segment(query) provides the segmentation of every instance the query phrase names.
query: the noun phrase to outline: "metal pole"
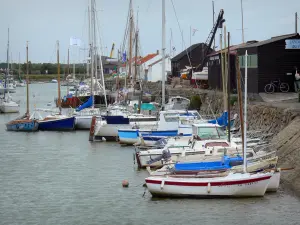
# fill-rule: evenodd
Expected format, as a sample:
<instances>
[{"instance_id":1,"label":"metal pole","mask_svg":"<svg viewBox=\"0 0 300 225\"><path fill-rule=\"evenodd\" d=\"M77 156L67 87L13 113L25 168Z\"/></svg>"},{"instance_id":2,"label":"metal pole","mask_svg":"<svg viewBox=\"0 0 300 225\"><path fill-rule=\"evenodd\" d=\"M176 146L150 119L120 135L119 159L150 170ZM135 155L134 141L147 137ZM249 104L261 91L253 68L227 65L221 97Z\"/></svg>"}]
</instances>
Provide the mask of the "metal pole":
<instances>
[{"instance_id":1,"label":"metal pole","mask_svg":"<svg viewBox=\"0 0 300 225\"><path fill-rule=\"evenodd\" d=\"M227 67L228 71L228 75L227 80L228 81L227 86L227 96L228 104L227 102L228 108L228 141L230 144L231 139L230 134L231 127L230 126L231 117L230 119L230 94L231 84L230 79L231 81L230 76L231 69L230 66L230 32L228 32L228 65L227 63L228 69Z\"/></svg>"},{"instance_id":2,"label":"metal pole","mask_svg":"<svg viewBox=\"0 0 300 225\"><path fill-rule=\"evenodd\" d=\"M297 11L295 14L295 33L298 33L297 29L298 27L297 23L298 21Z\"/></svg>"},{"instance_id":3,"label":"metal pole","mask_svg":"<svg viewBox=\"0 0 300 225\"><path fill-rule=\"evenodd\" d=\"M214 1L212 1L212 5L213 15L213 27L215 23L215 19L214 15L215 17L214 5ZM213 50L215 50L215 38L214 36L213 46Z\"/></svg>"},{"instance_id":4,"label":"metal pole","mask_svg":"<svg viewBox=\"0 0 300 225\"><path fill-rule=\"evenodd\" d=\"M61 100L60 85L60 69L59 54L59 41L57 41L57 72L58 88L58 105L60 113L61 115Z\"/></svg>"},{"instance_id":5,"label":"metal pole","mask_svg":"<svg viewBox=\"0 0 300 225\"><path fill-rule=\"evenodd\" d=\"M247 68L248 70L247 59L248 55L246 49L245 58L245 85L244 102L244 153L243 157L244 159L244 173L248 172L247 171L247 162L246 158L247 144L247 135L246 137L247 129L247 83L248 73Z\"/></svg>"},{"instance_id":6,"label":"metal pole","mask_svg":"<svg viewBox=\"0 0 300 225\"><path fill-rule=\"evenodd\" d=\"M165 70L165 0L162 0L162 108L164 111L165 103Z\"/></svg>"},{"instance_id":7,"label":"metal pole","mask_svg":"<svg viewBox=\"0 0 300 225\"><path fill-rule=\"evenodd\" d=\"M240 58L236 57L236 68L237 86L238 94L239 110L240 124L242 136L242 141L243 153L244 155L244 129L243 116L242 99L241 81L241 73L239 63L239 59Z\"/></svg>"},{"instance_id":8,"label":"metal pole","mask_svg":"<svg viewBox=\"0 0 300 225\"><path fill-rule=\"evenodd\" d=\"M244 43L244 26L243 11L243 0L241 0L241 9L242 23L242 43Z\"/></svg>"},{"instance_id":9,"label":"metal pole","mask_svg":"<svg viewBox=\"0 0 300 225\"><path fill-rule=\"evenodd\" d=\"M129 27L130 25L129 40L129 70L128 75L129 81L130 81L132 66L132 40L133 24L133 20L132 16L133 18L132 11L132 0L130 0L130 23Z\"/></svg>"},{"instance_id":10,"label":"metal pole","mask_svg":"<svg viewBox=\"0 0 300 225\"><path fill-rule=\"evenodd\" d=\"M28 57L28 42L27 40L26 49L26 97L27 101L26 106L26 116L29 117L29 72Z\"/></svg>"},{"instance_id":11,"label":"metal pole","mask_svg":"<svg viewBox=\"0 0 300 225\"><path fill-rule=\"evenodd\" d=\"M94 22L93 13L94 8L93 7L93 0L91 0L91 8L90 17L89 21L90 21L89 27L90 31L89 33L90 45L90 49L91 65L91 89L92 103L92 109L94 106L94 93L93 86L94 67L94 52L93 37L92 39L93 35L92 23Z\"/></svg>"}]
</instances>

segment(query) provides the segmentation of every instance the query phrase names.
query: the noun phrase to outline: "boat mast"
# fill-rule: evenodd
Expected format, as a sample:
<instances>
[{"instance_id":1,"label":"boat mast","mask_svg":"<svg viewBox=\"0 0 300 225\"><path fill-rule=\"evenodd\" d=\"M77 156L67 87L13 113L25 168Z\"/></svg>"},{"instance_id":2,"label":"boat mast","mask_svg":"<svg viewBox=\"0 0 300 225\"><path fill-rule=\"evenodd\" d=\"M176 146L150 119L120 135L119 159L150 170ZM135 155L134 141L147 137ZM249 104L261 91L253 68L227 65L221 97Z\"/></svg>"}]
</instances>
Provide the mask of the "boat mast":
<instances>
[{"instance_id":1,"label":"boat mast","mask_svg":"<svg viewBox=\"0 0 300 225\"><path fill-rule=\"evenodd\" d=\"M59 114L61 114L61 100L60 85L60 70L59 55L59 41L57 41L57 71L58 75L57 73L58 89L58 100Z\"/></svg>"},{"instance_id":2,"label":"boat mast","mask_svg":"<svg viewBox=\"0 0 300 225\"><path fill-rule=\"evenodd\" d=\"M93 0L93 28L92 27L93 31L93 35L94 41L93 39L94 47L94 55L95 71L95 82L96 80L95 84L98 84L98 60L97 45L96 32L97 34L96 29L96 4L95 0Z\"/></svg>"},{"instance_id":3,"label":"boat mast","mask_svg":"<svg viewBox=\"0 0 300 225\"><path fill-rule=\"evenodd\" d=\"M88 22L89 26L89 41L90 49L90 53L91 63L90 61L91 67L91 90L92 104L92 108L94 108L94 99L93 82L94 65L93 60L93 46L92 35L93 37L92 33L91 24L93 20L92 17L92 13L93 9L92 0L91 1L91 11L90 9L88 15L89 19L88 17L89 24Z\"/></svg>"},{"instance_id":4,"label":"boat mast","mask_svg":"<svg viewBox=\"0 0 300 225\"><path fill-rule=\"evenodd\" d=\"M19 82L21 82L21 76L20 63L20 51L19 53L19 57L18 68Z\"/></svg>"},{"instance_id":5,"label":"boat mast","mask_svg":"<svg viewBox=\"0 0 300 225\"><path fill-rule=\"evenodd\" d=\"M130 81L132 66L132 41L133 25L133 21L132 4L132 0L130 0L130 13L129 30L130 28L129 35L129 68L128 77L129 81Z\"/></svg>"},{"instance_id":6,"label":"boat mast","mask_svg":"<svg viewBox=\"0 0 300 225\"><path fill-rule=\"evenodd\" d=\"M247 132L247 87L248 69L247 60L248 54L246 49L245 56L245 85L244 102L244 150L243 155L244 161L243 165L244 173L248 172L247 171L247 162L246 158L247 140L246 134Z\"/></svg>"},{"instance_id":7,"label":"boat mast","mask_svg":"<svg viewBox=\"0 0 300 225\"><path fill-rule=\"evenodd\" d=\"M27 40L26 47L26 98L27 102L26 107L26 116L29 117L29 70L28 55L28 42Z\"/></svg>"},{"instance_id":8,"label":"boat mast","mask_svg":"<svg viewBox=\"0 0 300 225\"><path fill-rule=\"evenodd\" d=\"M9 74L9 27L8 29L8 35L7 50L7 70L5 75L5 79L4 88L5 88L4 93L4 98L5 100L5 96L6 88L7 78Z\"/></svg>"},{"instance_id":9,"label":"boat mast","mask_svg":"<svg viewBox=\"0 0 300 225\"><path fill-rule=\"evenodd\" d=\"M100 71L102 83L103 95L104 93L105 106L107 109L107 100L105 84L104 76L103 71L102 56L102 52L101 50L99 55L100 67ZM95 42L96 44L96 31L95 20L94 22L94 34ZM96 55L96 78L97 76L97 60L98 62L97 54ZM95 44L95 48L96 54L97 52L97 47ZM96 3L95 0L94 1L95 8L93 9L97 8L96 7ZM94 9L94 14L97 12ZM96 17L96 16L95 14L94 17L95 19Z\"/></svg>"},{"instance_id":10,"label":"boat mast","mask_svg":"<svg viewBox=\"0 0 300 225\"><path fill-rule=\"evenodd\" d=\"M135 33L135 72L133 81L134 85L136 82L138 70L137 68L138 64L137 66L138 60L138 10L137 13L137 21Z\"/></svg>"},{"instance_id":11,"label":"boat mast","mask_svg":"<svg viewBox=\"0 0 300 225\"><path fill-rule=\"evenodd\" d=\"M70 68L69 59L69 47L68 50L68 63L67 61L68 65L67 72L68 73L67 78L69 74L69 66ZM67 94L69 94L69 83L67 80Z\"/></svg>"},{"instance_id":12,"label":"boat mast","mask_svg":"<svg viewBox=\"0 0 300 225\"><path fill-rule=\"evenodd\" d=\"M162 108L164 111L165 103L165 0L162 0Z\"/></svg>"}]
</instances>

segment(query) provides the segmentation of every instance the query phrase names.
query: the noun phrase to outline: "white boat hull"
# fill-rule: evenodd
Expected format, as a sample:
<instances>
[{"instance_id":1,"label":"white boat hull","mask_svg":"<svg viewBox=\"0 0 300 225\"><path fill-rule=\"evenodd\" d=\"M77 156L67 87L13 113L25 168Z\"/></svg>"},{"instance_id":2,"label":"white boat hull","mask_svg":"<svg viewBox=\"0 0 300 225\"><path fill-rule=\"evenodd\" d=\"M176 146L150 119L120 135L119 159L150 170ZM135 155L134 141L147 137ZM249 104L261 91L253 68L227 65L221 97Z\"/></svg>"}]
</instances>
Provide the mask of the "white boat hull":
<instances>
[{"instance_id":1,"label":"white boat hull","mask_svg":"<svg viewBox=\"0 0 300 225\"><path fill-rule=\"evenodd\" d=\"M92 114L91 116L78 116L74 117L76 118L76 129L89 130L91 126L92 116L93 118Z\"/></svg>"},{"instance_id":2,"label":"white boat hull","mask_svg":"<svg viewBox=\"0 0 300 225\"><path fill-rule=\"evenodd\" d=\"M18 113L19 111L19 107L20 109L19 105L13 105L1 104L0 107L0 112L3 113Z\"/></svg>"},{"instance_id":3,"label":"white boat hull","mask_svg":"<svg viewBox=\"0 0 300 225\"><path fill-rule=\"evenodd\" d=\"M188 197L192 196L199 197L215 197L219 196L238 197L246 197L263 196L265 193L271 177L272 175L271 173L263 174L251 174L253 175L247 174L230 174L225 177L203 178L188 178L181 176L180 178L176 177L172 177L156 176L146 178L146 184L148 189L150 193L154 196L184 197Z\"/></svg>"},{"instance_id":4,"label":"white boat hull","mask_svg":"<svg viewBox=\"0 0 300 225\"><path fill-rule=\"evenodd\" d=\"M277 191L279 187L280 181L281 172L279 171L280 172L275 172L272 176L269 183L267 188L267 192L275 192Z\"/></svg>"},{"instance_id":5,"label":"white boat hull","mask_svg":"<svg viewBox=\"0 0 300 225\"><path fill-rule=\"evenodd\" d=\"M107 139L117 140L118 138L118 130L121 129L132 129L132 128L135 124L139 126L142 130L143 128L145 129L149 127L150 126L154 126L158 123L154 121L152 122L139 122L127 124L107 124L105 120L101 120L103 121L99 121L96 123L95 132L94 136L96 140L99 139L101 139L103 137ZM127 140L131 143L133 141L131 140ZM137 139L134 143L135 143L139 140Z\"/></svg>"}]
</instances>

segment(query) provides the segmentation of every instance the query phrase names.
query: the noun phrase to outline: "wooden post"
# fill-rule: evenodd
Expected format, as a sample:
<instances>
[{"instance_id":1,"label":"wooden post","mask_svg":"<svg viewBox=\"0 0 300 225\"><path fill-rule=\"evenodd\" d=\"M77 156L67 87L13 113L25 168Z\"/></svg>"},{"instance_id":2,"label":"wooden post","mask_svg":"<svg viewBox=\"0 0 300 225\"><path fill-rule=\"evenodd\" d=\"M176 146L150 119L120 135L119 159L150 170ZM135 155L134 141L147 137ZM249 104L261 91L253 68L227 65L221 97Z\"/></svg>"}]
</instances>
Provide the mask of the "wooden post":
<instances>
[{"instance_id":1,"label":"wooden post","mask_svg":"<svg viewBox=\"0 0 300 225\"><path fill-rule=\"evenodd\" d=\"M227 59L226 48L227 43L226 36L227 36L226 29L226 25L224 25L224 51L225 49L224 54L224 63L223 61L224 65L224 85L225 89L223 93L224 93L226 100L228 99L227 92L228 94L227 89L227 83L228 85L227 79L228 81L227 76L228 76L227 65ZM228 111L228 108L227 101L224 101L224 107L225 111Z\"/></svg>"},{"instance_id":2,"label":"wooden post","mask_svg":"<svg viewBox=\"0 0 300 225\"><path fill-rule=\"evenodd\" d=\"M242 95L241 84L241 75L239 63L239 59L237 55L236 57L236 65L237 81L238 97L239 104L240 124L242 135L242 140L243 152L244 150L244 130L243 113Z\"/></svg>"},{"instance_id":3,"label":"wooden post","mask_svg":"<svg viewBox=\"0 0 300 225\"><path fill-rule=\"evenodd\" d=\"M228 62L227 64L228 68L227 68L228 70L227 75L228 73L227 82L228 82L227 85L227 97L228 103L227 101L228 109L228 140L229 144L231 140L230 133L231 127L230 120L231 122L230 113L230 97L231 81L230 74L231 70L230 65L230 32L228 32Z\"/></svg>"},{"instance_id":4,"label":"wooden post","mask_svg":"<svg viewBox=\"0 0 300 225\"><path fill-rule=\"evenodd\" d=\"M89 141L93 141L94 139L95 126L96 122L96 116L93 116L92 119L90 128Z\"/></svg>"},{"instance_id":5,"label":"wooden post","mask_svg":"<svg viewBox=\"0 0 300 225\"><path fill-rule=\"evenodd\" d=\"M28 42L27 40L26 49L26 97L27 101L26 108L26 116L29 117L29 70L28 55Z\"/></svg>"},{"instance_id":6,"label":"wooden post","mask_svg":"<svg viewBox=\"0 0 300 225\"><path fill-rule=\"evenodd\" d=\"M220 46L221 52L220 50L221 57L220 61L221 65L221 71L222 83L223 99L224 108L223 111L226 111L225 104L226 106L225 102L227 101L225 91L226 90L225 85L225 78L224 78L225 76L224 71L223 56L223 51L222 47L223 49L222 42L222 34L220 34Z\"/></svg>"},{"instance_id":7,"label":"wooden post","mask_svg":"<svg viewBox=\"0 0 300 225\"><path fill-rule=\"evenodd\" d=\"M57 73L58 89L58 107L61 115L61 100L60 85L60 69L59 54L59 41L57 41Z\"/></svg>"}]
</instances>

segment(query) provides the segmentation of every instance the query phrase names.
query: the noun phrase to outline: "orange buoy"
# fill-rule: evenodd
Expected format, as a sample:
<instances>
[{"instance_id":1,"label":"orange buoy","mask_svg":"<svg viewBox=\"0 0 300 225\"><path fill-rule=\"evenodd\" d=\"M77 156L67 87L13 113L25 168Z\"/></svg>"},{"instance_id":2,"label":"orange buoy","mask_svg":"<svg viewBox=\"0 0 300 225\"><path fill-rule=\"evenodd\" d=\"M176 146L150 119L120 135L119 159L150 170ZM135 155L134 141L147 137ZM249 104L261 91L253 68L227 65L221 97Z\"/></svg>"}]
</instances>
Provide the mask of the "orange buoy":
<instances>
[{"instance_id":1,"label":"orange buoy","mask_svg":"<svg viewBox=\"0 0 300 225\"><path fill-rule=\"evenodd\" d=\"M129 182L127 180L123 180L122 182L122 186L127 188L129 186Z\"/></svg>"}]
</instances>

